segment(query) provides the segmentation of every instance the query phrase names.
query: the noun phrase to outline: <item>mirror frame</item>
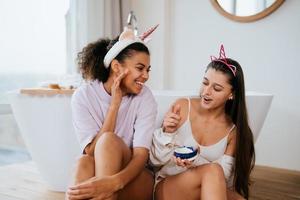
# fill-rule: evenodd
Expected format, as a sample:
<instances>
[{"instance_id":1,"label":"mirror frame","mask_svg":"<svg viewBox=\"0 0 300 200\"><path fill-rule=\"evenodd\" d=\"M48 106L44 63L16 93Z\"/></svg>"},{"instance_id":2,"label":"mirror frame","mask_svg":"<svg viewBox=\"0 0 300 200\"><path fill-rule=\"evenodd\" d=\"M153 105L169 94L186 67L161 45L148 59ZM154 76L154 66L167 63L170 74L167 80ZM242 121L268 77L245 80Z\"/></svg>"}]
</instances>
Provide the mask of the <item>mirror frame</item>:
<instances>
[{"instance_id":1,"label":"mirror frame","mask_svg":"<svg viewBox=\"0 0 300 200\"><path fill-rule=\"evenodd\" d=\"M257 14L248 16L236 16L225 11L220 5L217 0L211 0L211 2L214 7L219 13L225 17L238 22L251 22L256 21L265 17L269 15L282 5L281 4L286 0L276 0L271 6L267 8L263 11Z\"/></svg>"}]
</instances>

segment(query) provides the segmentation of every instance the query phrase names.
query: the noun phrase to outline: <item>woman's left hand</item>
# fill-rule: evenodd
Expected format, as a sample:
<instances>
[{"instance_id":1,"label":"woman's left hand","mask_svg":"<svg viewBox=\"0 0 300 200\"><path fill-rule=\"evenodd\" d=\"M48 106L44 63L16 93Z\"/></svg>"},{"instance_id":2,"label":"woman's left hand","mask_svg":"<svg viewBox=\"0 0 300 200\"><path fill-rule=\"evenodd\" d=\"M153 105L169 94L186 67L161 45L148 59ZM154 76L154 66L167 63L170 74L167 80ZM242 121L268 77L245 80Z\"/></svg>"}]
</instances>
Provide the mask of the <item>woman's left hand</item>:
<instances>
[{"instance_id":1,"label":"woman's left hand","mask_svg":"<svg viewBox=\"0 0 300 200\"><path fill-rule=\"evenodd\" d=\"M193 162L188 160L189 159L182 159L178 157L173 156L175 157L173 157L175 164L176 162L176 165L181 167L188 168L194 167L194 166Z\"/></svg>"},{"instance_id":2,"label":"woman's left hand","mask_svg":"<svg viewBox=\"0 0 300 200\"><path fill-rule=\"evenodd\" d=\"M115 180L113 177L107 176L108 177L97 178L99 177L94 177L86 181L75 186L70 186L67 192L68 198L69 200L86 199L99 199L99 200L108 198L114 194L115 192L119 190L118 185L119 185Z\"/></svg>"}]
</instances>

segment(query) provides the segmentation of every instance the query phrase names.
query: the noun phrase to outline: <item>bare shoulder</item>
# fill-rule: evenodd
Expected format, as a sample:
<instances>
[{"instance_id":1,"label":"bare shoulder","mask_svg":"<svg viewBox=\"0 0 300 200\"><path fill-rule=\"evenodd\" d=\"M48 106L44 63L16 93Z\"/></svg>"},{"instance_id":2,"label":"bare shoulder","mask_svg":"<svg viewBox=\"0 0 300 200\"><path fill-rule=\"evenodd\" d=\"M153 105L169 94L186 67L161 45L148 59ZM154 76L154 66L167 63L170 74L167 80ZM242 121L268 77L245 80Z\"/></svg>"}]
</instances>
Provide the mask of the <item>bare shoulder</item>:
<instances>
[{"instance_id":1,"label":"bare shoulder","mask_svg":"<svg viewBox=\"0 0 300 200\"><path fill-rule=\"evenodd\" d=\"M174 103L174 105L181 105L179 106L184 107L188 106L188 99L186 98L181 98L177 99Z\"/></svg>"},{"instance_id":2,"label":"bare shoulder","mask_svg":"<svg viewBox=\"0 0 300 200\"><path fill-rule=\"evenodd\" d=\"M236 141L237 130L236 125L230 133L229 132L228 138L228 142L229 144L233 142L234 144Z\"/></svg>"}]
</instances>

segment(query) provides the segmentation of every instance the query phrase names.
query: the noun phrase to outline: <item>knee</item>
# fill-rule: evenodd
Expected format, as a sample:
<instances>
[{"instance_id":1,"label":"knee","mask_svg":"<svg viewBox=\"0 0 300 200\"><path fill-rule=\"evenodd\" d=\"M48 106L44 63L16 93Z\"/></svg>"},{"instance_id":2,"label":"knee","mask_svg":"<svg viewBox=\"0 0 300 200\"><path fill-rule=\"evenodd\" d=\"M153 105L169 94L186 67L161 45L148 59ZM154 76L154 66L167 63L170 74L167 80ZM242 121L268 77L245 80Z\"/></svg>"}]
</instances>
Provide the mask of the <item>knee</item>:
<instances>
[{"instance_id":1,"label":"knee","mask_svg":"<svg viewBox=\"0 0 300 200\"><path fill-rule=\"evenodd\" d=\"M114 133L112 132L104 132L100 137L97 142L96 145L98 144L110 146L115 146L120 144L121 140L121 138Z\"/></svg>"},{"instance_id":2,"label":"knee","mask_svg":"<svg viewBox=\"0 0 300 200\"><path fill-rule=\"evenodd\" d=\"M112 132L104 132L100 137L96 143L95 150L95 152L101 150L110 151L114 151L112 152L118 151L123 149L125 144L121 138L114 133Z\"/></svg>"},{"instance_id":3,"label":"knee","mask_svg":"<svg viewBox=\"0 0 300 200\"><path fill-rule=\"evenodd\" d=\"M204 178L216 180L224 181L225 179L224 173L222 168L219 164L213 163L209 164L205 165L204 175L203 173Z\"/></svg>"}]
</instances>

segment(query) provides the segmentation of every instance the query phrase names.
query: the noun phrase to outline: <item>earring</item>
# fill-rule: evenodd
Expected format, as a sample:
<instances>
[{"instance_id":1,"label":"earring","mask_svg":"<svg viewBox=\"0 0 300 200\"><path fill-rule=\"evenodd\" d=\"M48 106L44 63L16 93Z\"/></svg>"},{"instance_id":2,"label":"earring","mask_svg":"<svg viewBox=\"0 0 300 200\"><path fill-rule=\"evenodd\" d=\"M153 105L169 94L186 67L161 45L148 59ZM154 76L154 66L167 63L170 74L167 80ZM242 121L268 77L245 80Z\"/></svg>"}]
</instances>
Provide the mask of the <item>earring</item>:
<instances>
[{"instance_id":1,"label":"earring","mask_svg":"<svg viewBox=\"0 0 300 200\"><path fill-rule=\"evenodd\" d=\"M229 96L229 100L233 100L233 99L232 95L230 98Z\"/></svg>"}]
</instances>

